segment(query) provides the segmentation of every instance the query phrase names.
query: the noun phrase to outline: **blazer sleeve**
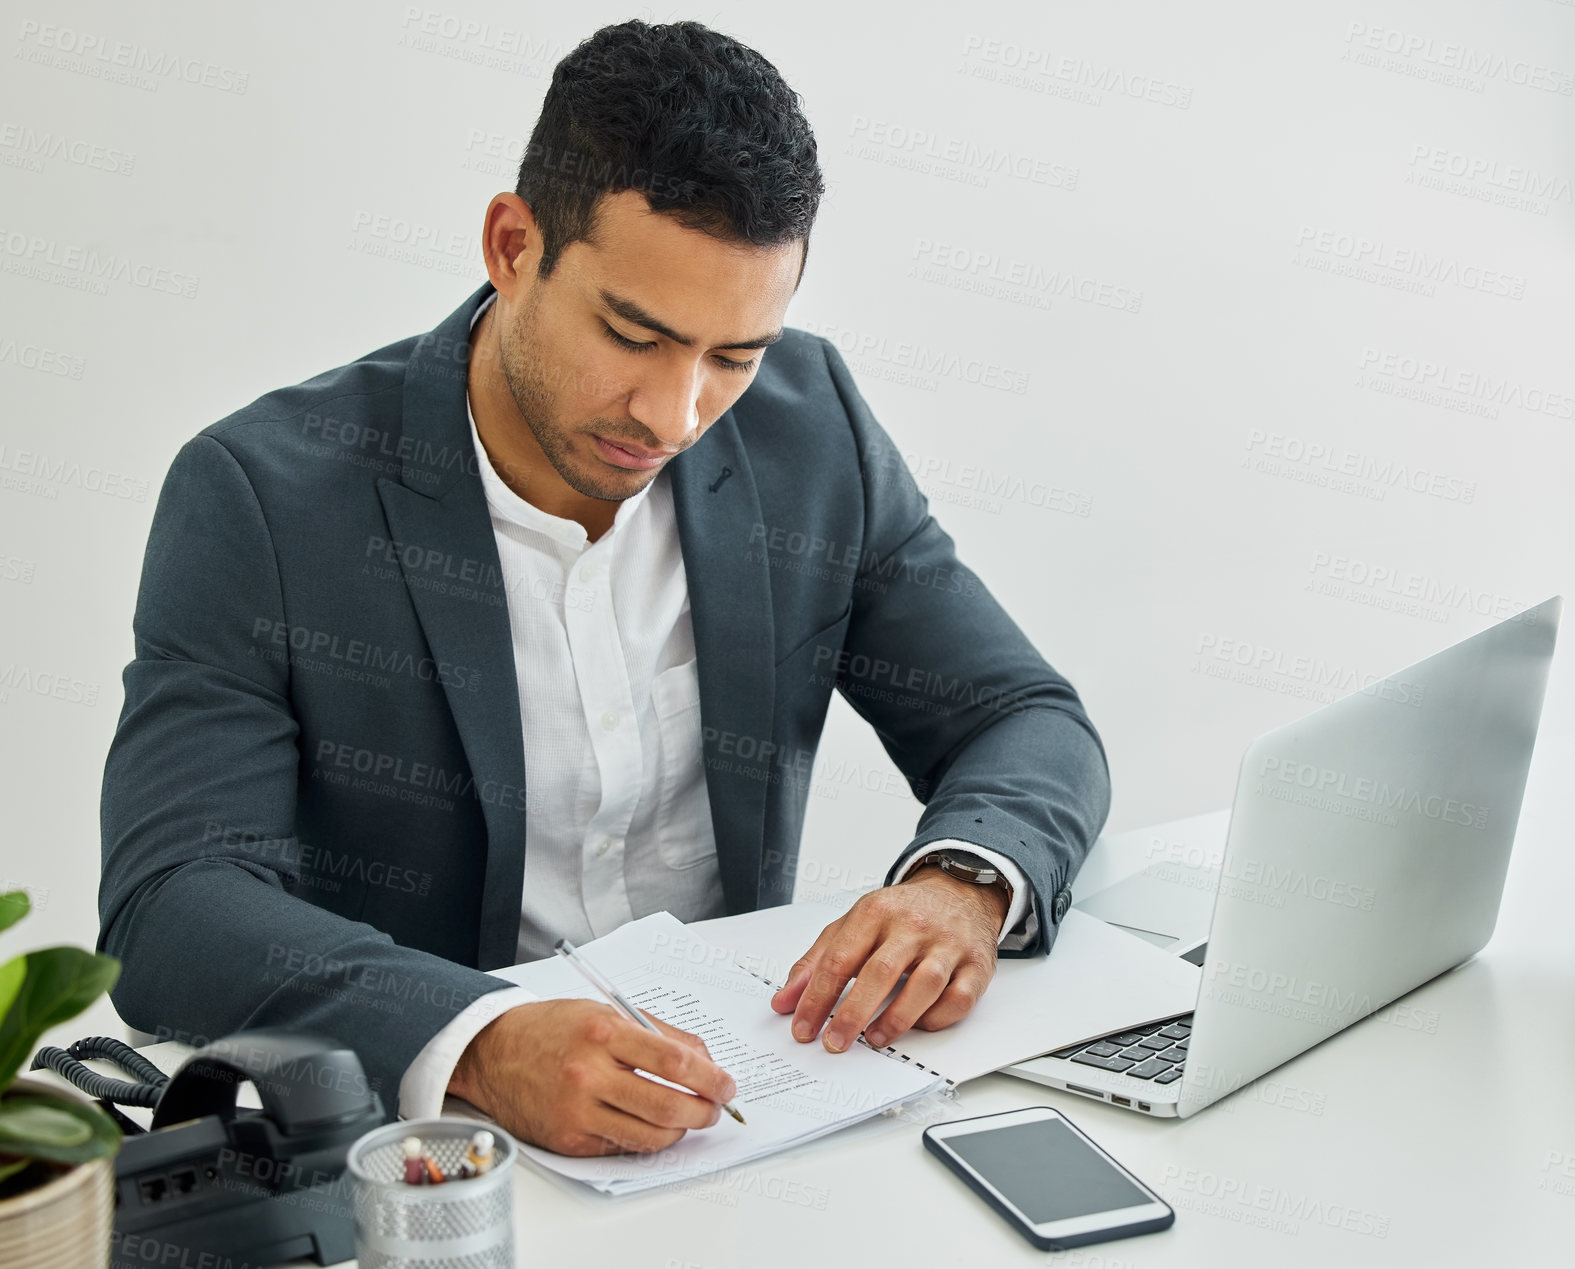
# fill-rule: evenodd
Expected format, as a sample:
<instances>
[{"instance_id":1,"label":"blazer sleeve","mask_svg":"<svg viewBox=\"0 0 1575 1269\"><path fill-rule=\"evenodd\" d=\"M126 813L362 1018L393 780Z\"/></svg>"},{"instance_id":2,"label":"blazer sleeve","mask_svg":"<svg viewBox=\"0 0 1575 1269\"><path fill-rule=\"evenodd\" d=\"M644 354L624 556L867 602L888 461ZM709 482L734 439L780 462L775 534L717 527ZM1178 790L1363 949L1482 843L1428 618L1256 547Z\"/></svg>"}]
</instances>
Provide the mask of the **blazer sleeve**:
<instances>
[{"instance_id":1,"label":"blazer sleeve","mask_svg":"<svg viewBox=\"0 0 1575 1269\"><path fill-rule=\"evenodd\" d=\"M127 1024L158 1035L199 1042L251 1027L291 1026L323 1033L355 1048L387 1111L394 1111L401 1074L424 1045L468 1004L509 985L506 981L428 953L400 946L375 928L322 909L291 891L300 882L300 845L294 827L299 729L290 704L289 666L258 655L257 624L286 620L272 538L250 481L225 444L207 432L185 443L171 466L155 509L134 616L134 659L124 671L125 701L106 760L100 809L102 856L99 948L123 962L111 1000Z\"/></svg>"},{"instance_id":2,"label":"blazer sleeve","mask_svg":"<svg viewBox=\"0 0 1575 1269\"><path fill-rule=\"evenodd\" d=\"M1002 854L1020 866L1034 890L1041 919L1036 938L1006 956L1047 953L1070 897L1068 887L1109 814L1110 782L1104 747L1073 686L1048 664L979 578L958 560L951 537L939 527L900 452L869 411L835 345L821 338L826 361L858 447L865 505L865 536L846 639L835 663L838 689L874 730L924 808L912 839L887 874L888 884L911 853L940 838L974 843Z\"/></svg>"}]
</instances>

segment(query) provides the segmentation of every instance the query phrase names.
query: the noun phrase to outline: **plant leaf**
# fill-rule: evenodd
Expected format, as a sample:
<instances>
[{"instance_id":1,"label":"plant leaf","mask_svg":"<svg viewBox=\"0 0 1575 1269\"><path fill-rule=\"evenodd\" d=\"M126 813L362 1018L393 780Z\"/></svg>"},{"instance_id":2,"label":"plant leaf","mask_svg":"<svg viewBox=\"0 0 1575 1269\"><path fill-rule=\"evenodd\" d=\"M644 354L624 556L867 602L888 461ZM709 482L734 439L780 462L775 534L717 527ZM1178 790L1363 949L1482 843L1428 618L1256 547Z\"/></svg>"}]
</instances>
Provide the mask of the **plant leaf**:
<instances>
[{"instance_id":1,"label":"plant leaf","mask_svg":"<svg viewBox=\"0 0 1575 1269\"><path fill-rule=\"evenodd\" d=\"M114 1123L98 1106L68 1098L52 1098L23 1095L0 1100L0 1153L69 1164L75 1164L114 1154L118 1149L122 1134Z\"/></svg>"},{"instance_id":2,"label":"plant leaf","mask_svg":"<svg viewBox=\"0 0 1575 1269\"><path fill-rule=\"evenodd\" d=\"M18 921L30 911L30 897L26 891L18 890L0 894L0 931L7 929Z\"/></svg>"},{"instance_id":3,"label":"plant leaf","mask_svg":"<svg viewBox=\"0 0 1575 1269\"><path fill-rule=\"evenodd\" d=\"M33 1161L29 1158L14 1159L8 1162L0 1158L0 1182L4 1181L11 1176L25 1168Z\"/></svg>"},{"instance_id":4,"label":"plant leaf","mask_svg":"<svg viewBox=\"0 0 1575 1269\"><path fill-rule=\"evenodd\" d=\"M12 1002L20 989L26 975L26 956L18 956L0 966L0 1019L4 1018Z\"/></svg>"},{"instance_id":5,"label":"plant leaf","mask_svg":"<svg viewBox=\"0 0 1575 1269\"><path fill-rule=\"evenodd\" d=\"M79 1014L114 984L121 967L116 959L70 947L56 947L28 953L25 957L26 975L0 1022L0 1090L7 1086L44 1031Z\"/></svg>"},{"instance_id":6,"label":"plant leaf","mask_svg":"<svg viewBox=\"0 0 1575 1269\"><path fill-rule=\"evenodd\" d=\"M40 1099L18 1098L0 1105L0 1146L9 1150L18 1144L51 1148L68 1148L78 1146L92 1136L91 1129L79 1119Z\"/></svg>"}]
</instances>

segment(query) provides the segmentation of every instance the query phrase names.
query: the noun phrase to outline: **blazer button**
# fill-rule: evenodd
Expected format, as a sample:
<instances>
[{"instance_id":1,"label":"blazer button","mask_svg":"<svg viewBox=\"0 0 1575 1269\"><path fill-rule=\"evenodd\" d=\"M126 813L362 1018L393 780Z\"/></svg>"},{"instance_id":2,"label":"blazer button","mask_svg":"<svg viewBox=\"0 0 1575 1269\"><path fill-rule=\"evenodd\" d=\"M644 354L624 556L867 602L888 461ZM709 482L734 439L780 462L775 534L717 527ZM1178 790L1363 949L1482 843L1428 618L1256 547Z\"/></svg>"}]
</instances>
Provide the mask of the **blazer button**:
<instances>
[{"instance_id":1,"label":"blazer button","mask_svg":"<svg viewBox=\"0 0 1575 1269\"><path fill-rule=\"evenodd\" d=\"M1070 886L1065 886L1054 897L1052 908L1052 919L1055 924L1059 924L1072 903L1072 892Z\"/></svg>"}]
</instances>

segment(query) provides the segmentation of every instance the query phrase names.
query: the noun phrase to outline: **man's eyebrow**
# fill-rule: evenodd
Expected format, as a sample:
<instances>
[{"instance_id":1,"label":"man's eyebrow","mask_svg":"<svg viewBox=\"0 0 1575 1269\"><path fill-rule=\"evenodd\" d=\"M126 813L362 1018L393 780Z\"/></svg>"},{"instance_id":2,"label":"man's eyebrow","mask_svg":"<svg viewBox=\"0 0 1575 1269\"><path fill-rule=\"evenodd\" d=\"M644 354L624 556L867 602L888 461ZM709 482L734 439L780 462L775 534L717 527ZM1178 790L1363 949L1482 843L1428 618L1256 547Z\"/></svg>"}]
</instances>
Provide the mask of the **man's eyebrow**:
<instances>
[{"instance_id":1,"label":"man's eyebrow","mask_svg":"<svg viewBox=\"0 0 1575 1269\"><path fill-rule=\"evenodd\" d=\"M598 292L601 302L614 313L627 321L656 332L685 347L693 346L696 339L678 333L634 302L603 289ZM729 349L755 349L764 348L778 341L783 335L783 329L779 328L769 334L752 338L720 343L717 347Z\"/></svg>"}]
</instances>

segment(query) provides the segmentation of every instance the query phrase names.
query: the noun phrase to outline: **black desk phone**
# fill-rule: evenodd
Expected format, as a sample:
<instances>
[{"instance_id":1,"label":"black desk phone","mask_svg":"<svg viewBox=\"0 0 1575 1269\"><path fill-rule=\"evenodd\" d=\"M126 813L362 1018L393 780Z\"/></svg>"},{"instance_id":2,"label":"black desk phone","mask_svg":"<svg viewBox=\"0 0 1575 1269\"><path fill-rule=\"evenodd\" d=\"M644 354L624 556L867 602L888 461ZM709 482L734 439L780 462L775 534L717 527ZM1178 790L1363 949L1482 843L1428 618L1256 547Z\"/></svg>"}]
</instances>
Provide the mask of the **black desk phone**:
<instances>
[{"instance_id":1,"label":"black desk phone","mask_svg":"<svg viewBox=\"0 0 1575 1269\"><path fill-rule=\"evenodd\" d=\"M116 1201L111 1269L143 1269L151 1265L267 1265L306 1256L326 1266L354 1257L350 1178L345 1170L347 1150L358 1137L385 1121L384 1110L354 1051L321 1036L286 1030L240 1032L198 1050L169 1078L129 1047L101 1036L78 1042L69 1050L41 1049L33 1066L48 1066L102 1102L128 1130L115 1161ZM108 1060L138 1078L135 1083L106 1078L82 1065L81 1058ZM152 1127L145 1133L114 1109L115 1105L153 1107ZM256 1088L261 1109L238 1108L237 1093L248 1082Z\"/></svg>"}]
</instances>

